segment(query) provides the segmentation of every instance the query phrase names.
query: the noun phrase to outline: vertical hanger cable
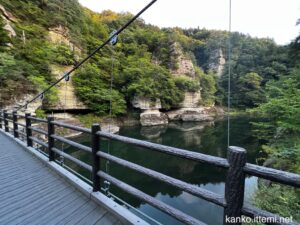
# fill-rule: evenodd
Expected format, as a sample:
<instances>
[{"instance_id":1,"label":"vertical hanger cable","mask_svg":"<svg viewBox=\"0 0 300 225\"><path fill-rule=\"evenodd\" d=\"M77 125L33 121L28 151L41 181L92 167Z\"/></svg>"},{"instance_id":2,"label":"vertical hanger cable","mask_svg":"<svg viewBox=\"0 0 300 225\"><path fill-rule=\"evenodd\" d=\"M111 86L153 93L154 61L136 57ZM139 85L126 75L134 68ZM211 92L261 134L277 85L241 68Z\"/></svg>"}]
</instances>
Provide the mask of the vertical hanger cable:
<instances>
[{"instance_id":1,"label":"vertical hanger cable","mask_svg":"<svg viewBox=\"0 0 300 225\"><path fill-rule=\"evenodd\" d=\"M227 132L227 142L228 148L230 145L230 120L231 102L231 28L232 10L232 0L229 0L229 27L228 44L228 93L227 100L228 100L227 104L228 109L227 110L227 118L228 122L227 127L228 125Z\"/></svg>"}]
</instances>

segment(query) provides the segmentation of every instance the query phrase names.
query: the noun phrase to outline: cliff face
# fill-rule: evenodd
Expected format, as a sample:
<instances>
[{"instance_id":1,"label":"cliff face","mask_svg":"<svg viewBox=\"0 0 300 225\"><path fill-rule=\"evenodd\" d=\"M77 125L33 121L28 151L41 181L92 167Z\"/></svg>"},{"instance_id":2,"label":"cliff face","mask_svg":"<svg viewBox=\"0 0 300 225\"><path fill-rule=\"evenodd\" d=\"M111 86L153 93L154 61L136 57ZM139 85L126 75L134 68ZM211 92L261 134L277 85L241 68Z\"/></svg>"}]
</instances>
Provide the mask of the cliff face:
<instances>
[{"instance_id":1,"label":"cliff face","mask_svg":"<svg viewBox=\"0 0 300 225\"><path fill-rule=\"evenodd\" d=\"M114 48L107 46L81 67L72 76L74 83L69 82L65 92L64 81L58 88L58 97L55 92L49 92L44 102L51 102L56 96L59 100L57 104L50 108L55 110L68 109L84 109L88 107L94 112L102 116L109 114L109 100L113 99L114 111L114 116L125 114L129 111L131 103L136 108L143 110L142 118L151 118L149 124L159 124L166 123L165 115L167 110L174 110L178 109L177 116L170 116L169 120L176 118L182 120L203 120L203 113L210 113L202 106L213 106L215 102L217 89L216 80L221 79L218 99L224 99L223 89L226 77L220 77L224 72L226 62L225 58L226 41L229 33L222 31L213 31L202 29L161 28L151 25L145 24L141 19L133 24L120 36L118 44ZM56 0L36 1L1 0L0 12L2 25L1 34L6 33L10 36L0 39L1 43L0 50L1 58L5 66L0 65L0 72L5 74L6 84L1 86L1 93L5 93L5 103L24 101L24 95L34 94L46 87L79 61L83 57L101 45L107 38L112 30L117 29L123 25L132 15L107 11L100 14L85 9L75 0L60 1ZM246 35L236 33L232 44L234 57L239 60L233 60L235 71L232 81L237 93L241 90L237 84L238 80L250 70L258 73L266 82L270 80L270 76L278 78L280 74L285 74L285 66L277 63L276 58L286 60L278 54L284 54L273 41L254 39ZM115 78L111 97L110 90L110 76L112 69ZM113 57L115 61L114 68L111 67ZM65 93L67 97L67 104L64 103ZM132 103L133 95L138 99ZM9 49L5 42L11 42ZM12 91L12 84L17 84ZM73 91L75 86L77 97ZM148 97L141 100L140 96ZM271 56L273 51L276 57ZM22 91L20 86L25 86ZM260 60L259 64L255 63Z\"/></svg>"},{"instance_id":2,"label":"cliff face","mask_svg":"<svg viewBox=\"0 0 300 225\"><path fill-rule=\"evenodd\" d=\"M222 76L225 67L226 61L223 52L221 48L220 48L216 50L212 52L212 53L209 60L212 63L209 63L208 67L210 71L214 72L219 78Z\"/></svg>"},{"instance_id":3,"label":"cliff face","mask_svg":"<svg viewBox=\"0 0 300 225\"><path fill-rule=\"evenodd\" d=\"M201 106L201 91L199 87L199 90L191 91L186 91L184 99L179 105L179 109L173 110L166 113L170 121L196 121L200 122L207 121L212 121L216 115L211 109L215 106L205 107ZM172 71L173 76L180 76L188 78L197 81L197 77L195 67L191 59L183 53L179 44L175 44L177 58L178 64L178 68ZM224 65L225 63L224 59L222 55L222 51L220 49L220 53L219 64L211 64L211 69L218 73L218 77L222 74Z\"/></svg>"},{"instance_id":4,"label":"cliff face","mask_svg":"<svg viewBox=\"0 0 300 225\"><path fill-rule=\"evenodd\" d=\"M77 61L79 59L81 54L82 54L82 50L71 41L69 37L69 29L61 25L60 25L56 27L49 28L48 37L47 36L48 41L49 41L54 44L59 44L57 45L63 44L69 47L74 54Z\"/></svg>"},{"instance_id":5,"label":"cliff face","mask_svg":"<svg viewBox=\"0 0 300 225\"><path fill-rule=\"evenodd\" d=\"M195 77L196 71L195 73L195 68L191 59L187 56L186 56L182 50L182 48L179 43L175 42L171 47L173 50L172 49L173 54L172 57L175 57L177 62L177 68L172 70L171 72L173 76L186 76L191 78L194 79Z\"/></svg>"},{"instance_id":6,"label":"cliff face","mask_svg":"<svg viewBox=\"0 0 300 225\"><path fill-rule=\"evenodd\" d=\"M9 12L0 4L0 16L2 19L4 24L3 29L8 32L7 33L10 38L16 37L17 34L12 25L15 21L16 23L16 18ZM6 43L6 45L12 47L12 44L10 43Z\"/></svg>"},{"instance_id":7,"label":"cliff face","mask_svg":"<svg viewBox=\"0 0 300 225\"><path fill-rule=\"evenodd\" d=\"M175 77L185 77L194 81L197 81L195 67L191 59L191 58L184 54L184 53L180 44L175 42L172 47L174 50L174 55L176 58L177 63L177 67L176 69L171 71L172 75ZM201 95L200 88L199 90L193 91L186 91L185 94L184 100L179 105L180 108L197 108L199 105L201 99Z\"/></svg>"},{"instance_id":8,"label":"cliff face","mask_svg":"<svg viewBox=\"0 0 300 225\"><path fill-rule=\"evenodd\" d=\"M137 97L136 95L132 102L133 107L141 109L143 111L140 115L140 121L143 126L163 125L168 123L169 119L171 121L212 121L216 115L211 109L213 107L205 107L201 106L201 92L200 85L198 90L190 91L188 90L184 92L184 99L177 107L178 109L173 110L163 113L159 111L162 107L159 99L154 100L144 97ZM190 57L184 54L183 50L179 43L175 42L171 47L173 54L170 56L173 57L177 63L175 69L171 69L171 73L173 77L178 78L182 78L186 79L190 81L199 82L199 77L197 77L196 70L194 65ZM222 66L218 65L219 67L213 69L220 69L219 73L221 74Z\"/></svg>"},{"instance_id":9,"label":"cliff face","mask_svg":"<svg viewBox=\"0 0 300 225\"><path fill-rule=\"evenodd\" d=\"M75 110L84 110L89 108L83 104L78 98L75 93L74 87L71 79L69 82L62 81L62 82L58 84L58 102L54 105L49 106L45 109L50 110L68 110L66 111ZM50 70L51 68L51 72L56 79L59 79L65 72L70 70L73 66L63 66L51 65Z\"/></svg>"}]
</instances>

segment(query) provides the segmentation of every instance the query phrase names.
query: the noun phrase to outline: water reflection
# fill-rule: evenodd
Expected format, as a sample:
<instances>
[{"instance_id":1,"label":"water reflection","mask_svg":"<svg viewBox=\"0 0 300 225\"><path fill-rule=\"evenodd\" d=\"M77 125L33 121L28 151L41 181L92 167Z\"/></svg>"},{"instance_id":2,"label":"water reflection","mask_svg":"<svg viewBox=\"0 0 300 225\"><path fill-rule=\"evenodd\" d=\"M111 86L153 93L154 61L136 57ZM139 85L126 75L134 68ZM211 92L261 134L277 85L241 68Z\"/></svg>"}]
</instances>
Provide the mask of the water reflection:
<instances>
[{"instance_id":1,"label":"water reflection","mask_svg":"<svg viewBox=\"0 0 300 225\"><path fill-rule=\"evenodd\" d=\"M101 150L119 157L173 177L201 187L219 194L224 195L225 170L204 164L198 163L157 152L152 151L114 141L102 140L101 145ZM216 156L226 157L227 131L226 121L218 121L214 123L172 123L167 126L149 127L122 127L119 134L126 136L190 150ZM114 164L112 162L107 168L104 160L101 164L102 169L121 180L166 203L208 224L216 225L222 224L223 214L222 208L195 197L154 179ZM232 121L231 134L233 138L231 141L232 145L240 146L247 149L248 162L255 162L259 148L259 142L253 137L251 127L247 119L240 118ZM164 224L180 224L180 223L150 206L116 188L111 186L110 191L122 199ZM257 180L249 177L246 181L246 197L249 199L255 188ZM77 151L71 147L66 150L73 153L73 155L89 163L91 158L86 153ZM89 146L89 137L82 136L75 139L81 143ZM70 163L73 168L90 179L90 174L85 173L82 169L76 167Z\"/></svg>"}]
</instances>

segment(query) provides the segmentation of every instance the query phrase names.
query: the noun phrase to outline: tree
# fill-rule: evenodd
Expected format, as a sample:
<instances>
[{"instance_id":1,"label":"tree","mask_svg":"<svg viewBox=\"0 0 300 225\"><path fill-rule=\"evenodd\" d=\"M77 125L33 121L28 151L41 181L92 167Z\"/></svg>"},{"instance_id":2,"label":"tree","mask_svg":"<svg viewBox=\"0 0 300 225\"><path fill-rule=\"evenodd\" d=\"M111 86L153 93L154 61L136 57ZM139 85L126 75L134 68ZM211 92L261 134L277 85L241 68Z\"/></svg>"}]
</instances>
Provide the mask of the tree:
<instances>
[{"instance_id":1,"label":"tree","mask_svg":"<svg viewBox=\"0 0 300 225\"><path fill-rule=\"evenodd\" d=\"M94 110L96 114L101 115L107 115L110 110L110 99L112 102L112 114L113 116L126 113L126 102L123 95L119 91L114 89L110 92L110 87L106 83L102 76L102 72L96 65L92 64L87 64L81 68L76 74L73 78L74 83L76 92L81 99L83 101L93 110Z\"/></svg>"},{"instance_id":2,"label":"tree","mask_svg":"<svg viewBox=\"0 0 300 225\"><path fill-rule=\"evenodd\" d=\"M240 91L239 92L235 92L233 96L233 99L238 107L254 107L261 103L265 102L266 101L264 91L262 87L262 84L263 78L256 73L252 72L251 73L247 73L245 76L241 76L237 82L236 89Z\"/></svg>"},{"instance_id":3,"label":"tree","mask_svg":"<svg viewBox=\"0 0 300 225\"><path fill-rule=\"evenodd\" d=\"M201 90L202 104L206 106L211 106L215 104L216 99L215 95L217 91L216 85L216 81L214 75L211 73L206 74L202 71L200 71L198 72L200 79Z\"/></svg>"}]
</instances>

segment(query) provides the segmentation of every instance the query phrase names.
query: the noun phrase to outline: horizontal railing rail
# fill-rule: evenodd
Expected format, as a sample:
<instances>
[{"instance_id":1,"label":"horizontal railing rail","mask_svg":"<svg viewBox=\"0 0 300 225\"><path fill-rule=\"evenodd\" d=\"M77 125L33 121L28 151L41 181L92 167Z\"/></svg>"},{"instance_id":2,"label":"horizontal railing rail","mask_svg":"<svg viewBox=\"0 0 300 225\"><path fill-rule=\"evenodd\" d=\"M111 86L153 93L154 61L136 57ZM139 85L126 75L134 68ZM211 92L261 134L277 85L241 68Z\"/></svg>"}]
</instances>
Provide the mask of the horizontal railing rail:
<instances>
[{"instance_id":1,"label":"horizontal railing rail","mask_svg":"<svg viewBox=\"0 0 300 225\"><path fill-rule=\"evenodd\" d=\"M57 135L51 135L52 138L59 141L74 147L76 148L84 151L90 153L92 152L91 148L81 144L75 142L62 137Z\"/></svg>"},{"instance_id":2,"label":"horizontal railing rail","mask_svg":"<svg viewBox=\"0 0 300 225\"><path fill-rule=\"evenodd\" d=\"M90 172L92 172L92 166L88 165L88 164L83 162L72 156L56 148L52 148L52 152L53 151L59 155L62 156L67 159L71 161L81 167L89 171Z\"/></svg>"},{"instance_id":3,"label":"horizontal railing rail","mask_svg":"<svg viewBox=\"0 0 300 225\"><path fill-rule=\"evenodd\" d=\"M182 181L163 174L147 168L141 166L122 159L116 157L106 153L102 152L96 152L99 157L115 163L122 166L133 170L149 176L156 179L168 184L172 186L187 192L191 194L206 200L214 203L221 206L226 206L226 204L223 197L219 195L209 191L187 183Z\"/></svg>"},{"instance_id":4,"label":"horizontal railing rail","mask_svg":"<svg viewBox=\"0 0 300 225\"><path fill-rule=\"evenodd\" d=\"M33 131L43 135L48 136L48 132L47 132L44 130L34 127L30 126L29 129Z\"/></svg>"},{"instance_id":5,"label":"horizontal railing rail","mask_svg":"<svg viewBox=\"0 0 300 225\"><path fill-rule=\"evenodd\" d=\"M91 132L91 130L89 129L80 127L67 124L61 122L53 121L54 122L50 122L54 125L65 128L77 131L84 133L90 134Z\"/></svg>"},{"instance_id":6,"label":"horizontal railing rail","mask_svg":"<svg viewBox=\"0 0 300 225\"><path fill-rule=\"evenodd\" d=\"M55 155L60 156L66 159L91 173L93 186L93 191L101 191L100 180L108 181L115 186L182 222L186 224L204 224L204 223L152 197L123 181L100 170L100 164L103 159L123 167L145 175L193 195L220 206L224 208L224 217L239 217L243 215L253 218L258 216L266 218L274 218L273 224L298 224L296 223L284 223L282 217L244 203L245 177L247 175L255 176L282 184L289 185L296 188L300 188L300 175L257 165L246 163L246 150L236 147L229 147L228 152L227 159L203 154L186 150L162 145L109 133L100 130L100 126L96 124L90 129L80 127L64 123L60 121L55 121L53 117L48 117L48 120L32 117L30 114L20 115L14 112L10 113L3 111L0 115L0 129L4 129L7 133L11 128L10 123L12 123L12 130L15 138L19 138L19 134L26 137L28 147L32 147L34 142L48 150L48 156L50 161L55 161ZM186 159L219 167L227 170L227 176L225 184L225 197L191 184L137 164L117 157L107 153L101 150L100 145L101 138L109 139L136 146L146 149ZM59 127L76 131L90 135L91 139L91 147L83 145L59 135L55 131L55 127ZM92 165L82 161L60 149L55 144L57 141L77 149L91 155L92 159ZM35 126L32 126L32 122L47 124L47 131ZM33 133L46 136L47 141L41 139L33 135ZM25 125L18 122L18 118L25 118ZM23 131L19 130L19 126L23 128ZM225 219L223 224L228 224Z\"/></svg>"},{"instance_id":7,"label":"horizontal railing rail","mask_svg":"<svg viewBox=\"0 0 300 225\"><path fill-rule=\"evenodd\" d=\"M219 166L220 167L226 168L230 167L226 159L218 157L203 154L190 151L163 145L153 143L126 137L105 132L101 131L97 132L97 134L101 137L107 138L113 140L119 141L125 143L134 145L145 148L172 155L187 159L190 159L198 162L207 163L211 165Z\"/></svg>"},{"instance_id":8,"label":"horizontal railing rail","mask_svg":"<svg viewBox=\"0 0 300 225\"><path fill-rule=\"evenodd\" d=\"M36 122L45 123L47 123L47 120L45 119L38 118L36 117L28 116L28 119L32 120Z\"/></svg>"},{"instance_id":9,"label":"horizontal railing rail","mask_svg":"<svg viewBox=\"0 0 300 225\"><path fill-rule=\"evenodd\" d=\"M247 174L263 178L272 181L296 187L300 188L300 175L298 174L288 172L274 169L256 165L247 163L245 167L244 166L244 170Z\"/></svg>"},{"instance_id":10,"label":"horizontal railing rail","mask_svg":"<svg viewBox=\"0 0 300 225\"><path fill-rule=\"evenodd\" d=\"M97 174L98 176L103 178L107 180L119 188L126 192L131 194L144 201L153 206L170 215L180 221L185 223L186 224L195 224L200 225L205 224L198 220L174 208L170 206L139 190L123 182L116 178L115 178L108 174L100 170Z\"/></svg>"}]
</instances>

